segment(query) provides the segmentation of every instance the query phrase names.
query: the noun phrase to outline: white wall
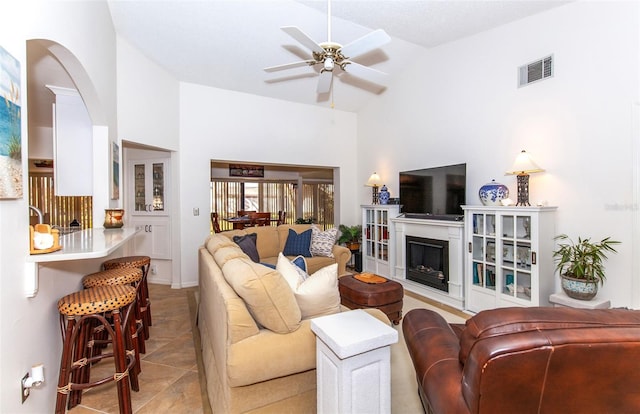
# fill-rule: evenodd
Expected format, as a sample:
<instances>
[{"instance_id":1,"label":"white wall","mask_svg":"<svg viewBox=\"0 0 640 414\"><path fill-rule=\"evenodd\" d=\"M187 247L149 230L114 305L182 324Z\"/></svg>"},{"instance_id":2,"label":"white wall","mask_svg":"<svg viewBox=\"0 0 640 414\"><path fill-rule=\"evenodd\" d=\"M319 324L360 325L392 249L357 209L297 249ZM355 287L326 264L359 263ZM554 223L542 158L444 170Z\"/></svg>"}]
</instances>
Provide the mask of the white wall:
<instances>
[{"instance_id":1,"label":"white wall","mask_svg":"<svg viewBox=\"0 0 640 414\"><path fill-rule=\"evenodd\" d=\"M80 281L53 270L55 276L40 281L40 291L37 297L28 300L23 293L25 267L28 250L28 230L27 183L25 174L24 186L25 196L20 200L0 200L0 345L0 413L36 413L51 412L54 406L61 342L56 305L58 297L77 289ZM27 132L26 71L26 41L30 39L50 39L67 48L86 70L96 94L87 98L94 107L101 106L93 122L109 128L108 134L100 136L104 141L115 136L116 114L115 101L115 37L108 8L105 2L81 2L31 1L27 2L5 2L2 7L3 23L0 27L0 45L21 62L22 80L22 137L24 169L26 173L28 142ZM40 362L45 364L45 383L42 389L34 390L25 404L20 403L20 380L32 365ZM98 188L102 191L108 187L108 169L103 169ZM108 152L104 152L104 164L108 165ZM97 197L101 204L105 197L101 194Z\"/></svg>"},{"instance_id":2,"label":"white wall","mask_svg":"<svg viewBox=\"0 0 640 414\"><path fill-rule=\"evenodd\" d=\"M209 232L209 214L201 214L210 210L210 159L267 163L340 167L339 187L349 189L335 192L340 194L336 210L341 212L340 222L357 223L359 214L351 207L358 203L356 192L348 190L356 187L356 115L340 111L293 103L186 83L182 83L180 90L180 105L179 196L180 204L179 219L181 227L180 241L182 262L180 286L191 286L197 284L197 248L203 243ZM193 208L199 208L201 213L198 217L192 215Z\"/></svg>"},{"instance_id":3,"label":"white wall","mask_svg":"<svg viewBox=\"0 0 640 414\"><path fill-rule=\"evenodd\" d=\"M574 236L590 236L598 240L606 236L622 241L618 255L611 256L607 266L608 280L600 295L611 299L613 306L630 306L637 293L631 292L633 257L632 218L639 213L632 204L637 188L633 187L634 155L634 104L639 101L639 2L576 2L428 51L394 84L390 85L382 99L375 101L358 116L359 181L364 182L374 169L387 184L393 196L398 196L398 171L467 162L467 204L480 204L477 193L481 185L493 179L508 185L515 200L516 178L504 175L520 150L526 149L547 172L530 176L531 202L543 201L558 206L556 231ZM553 78L521 88L517 88L517 67L554 53L555 74ZM370 190L360 189L360 199L365 203L370 197Z\"/></svg>"},{"instance_id":4,"label":"white wall","mask_svg":"<svg viewBox=\"0 0 640 414\"><path fill-rule=\"evenodd\" d=\"M143 55L118 35L117 39L118 73L118 135L120 139L147 145L166 150L177 150L179 139L179 86L177 80Z\"/></svg>"}]
</instances>

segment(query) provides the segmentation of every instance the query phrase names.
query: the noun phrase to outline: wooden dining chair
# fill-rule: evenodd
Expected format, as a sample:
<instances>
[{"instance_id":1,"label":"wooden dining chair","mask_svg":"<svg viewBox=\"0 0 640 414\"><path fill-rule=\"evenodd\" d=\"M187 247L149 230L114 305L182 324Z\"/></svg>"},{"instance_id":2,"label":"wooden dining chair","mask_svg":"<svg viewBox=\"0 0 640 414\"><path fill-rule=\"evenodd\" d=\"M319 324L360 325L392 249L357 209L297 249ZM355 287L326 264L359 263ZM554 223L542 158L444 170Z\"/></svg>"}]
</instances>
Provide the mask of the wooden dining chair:
<instances>
[{"instance_id":1,"label":"wooden dining chair","mask_svg":"<svg viewBox=\"0 0 640 414\"><path fill-rule=\"evenodd\" d=\"M211 215L211 219L214 233L220 233L221 231L220 226L218 220L218 213L216 212L212 212Z\"/></svg>"},{"instance_id":2,"label":"wooden dining chair","mask_svg":"<svg viewBox=\"0 0 640 414\"><path fill-rule=\"evenodd\" d=\"M237 210L237 216L240 217L248 216L250 213L254 213L257 211L251 210Z\"/></svg>"},{"instance_id":3,"label":"wooden dining chair","mask_svg":"<svg viewBox=\"0 0 640 414\"><path fill-rule=\"evenodd\" d=\"M280 225L285 224L286 215L286 211L284 211L280 210L282 211L278 211L278 218L277 225Z\"/></svg>"},{"instance_id":4,"label":"wooden dining chair","mask_svg":"<svg viewBox=\"0 0 640 414\"><path fill-rule=\"evenodd\" d=\"M271 213L269 212L254 212L249 214L250 222L250 226L269 226L271 222Z\"/></svg>"}]
</instances>

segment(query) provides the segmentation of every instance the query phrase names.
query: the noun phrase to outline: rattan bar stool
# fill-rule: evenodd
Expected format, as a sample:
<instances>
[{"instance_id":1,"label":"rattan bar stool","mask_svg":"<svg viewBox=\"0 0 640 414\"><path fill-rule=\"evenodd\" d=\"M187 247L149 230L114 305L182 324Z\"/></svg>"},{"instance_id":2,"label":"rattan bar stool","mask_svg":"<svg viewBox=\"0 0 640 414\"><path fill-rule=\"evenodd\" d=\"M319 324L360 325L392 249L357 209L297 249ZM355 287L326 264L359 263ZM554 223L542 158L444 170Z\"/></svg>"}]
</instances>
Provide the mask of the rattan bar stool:
<instances>
[{"instance_id":1,"label":"rattan bar stool","mask_svg":"<svg viewBox=\"0 0 640 414\"><path fill-rule=\"evenodd\" d=\"M63 345L57 392L55 414L64 414L66 404L70 410L80 403L82 391L113 381L117 383L120 414L132 413L130 385L134 390L138 390L138 379L134 369L135 357L131 339L127 330L132 321L131 313L136 296L136 289L129 285L113 285L82 290L65 296L58 301L58 307L63 340ZM91 336L96 326L101 326L108 336L112 345L112 352L94 356L91 351L92 345ZM114 358L114 375L90 382L88 376L89 367L103 358ZM111 321L106 318L109 314Z\"/></svg>"},{"instance_id":2,"label":"rattan bar stool","mask_svg":"<svg viewBox=\"0 0 640 414\"><path fill-rule=\"evenodd\" d=\"M141 372L140 357L139 353L146 353L145 342L145 338L143 332L144 326L141 309L142 305L141 292L143 272L138 268L121 268L115 269L105 270L87 275L83 277L82 282L84 289L102 286L121 285L130 285L136 287L136 299L133 311L135 319L135 324L130 326L131 335L134 341L134 348L136 355L136 373Z\"/></svg>"},{"instance_id":3,"label":"rattan bar stool","mask_svg":"<svg viewBox=\"0 0 640 414\"><path fill-rule=\"evenodd\" d=\"M147 278L150 267L151 260L149 256L125 256L108 260L103 263L103 269L107 270L119 268L140 268L143 273L140 292L141 300L142 303L141 308L142 318L144 326L144 331L145 339L149 339L149 326L152 326L151 309L151 302L148 289Z\"/></svg>"}]
</instances>

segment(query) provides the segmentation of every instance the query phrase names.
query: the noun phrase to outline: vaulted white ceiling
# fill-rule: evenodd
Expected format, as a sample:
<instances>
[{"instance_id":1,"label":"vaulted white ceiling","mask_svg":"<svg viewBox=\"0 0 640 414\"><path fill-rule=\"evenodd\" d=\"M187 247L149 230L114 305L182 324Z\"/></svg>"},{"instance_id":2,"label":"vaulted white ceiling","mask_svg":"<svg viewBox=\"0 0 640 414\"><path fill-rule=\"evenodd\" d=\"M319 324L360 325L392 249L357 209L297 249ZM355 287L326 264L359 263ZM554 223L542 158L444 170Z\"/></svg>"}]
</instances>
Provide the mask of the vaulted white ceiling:
<instances>
[{"instance_id":1,"label":"vaulted white ceiling","mask_svg":"<svg viewBox=\"0 0 640 414\"><path fill-rule=\"evenodd\" d=\"M297 26L317 42L327 41L327 0L292 1L280 0L215 0L193 1L167 0L108 0L117 33L146 56L182 81L302 103L330 107L330 94L316 95L317 69L308 66L272 73L265 73L262 68L308 59L311 53L279 28L283 26ZM388 85L425 49L456 40L567 3L559 0L349 0L332 0L331 40L344 45L376 29L384 29L393 40L381 48L354 59L359 63L390 74ZM384 88L343 73L333 82L335 109L357 112L377 95L384 93Z\"/></svg>"}]
</instances>

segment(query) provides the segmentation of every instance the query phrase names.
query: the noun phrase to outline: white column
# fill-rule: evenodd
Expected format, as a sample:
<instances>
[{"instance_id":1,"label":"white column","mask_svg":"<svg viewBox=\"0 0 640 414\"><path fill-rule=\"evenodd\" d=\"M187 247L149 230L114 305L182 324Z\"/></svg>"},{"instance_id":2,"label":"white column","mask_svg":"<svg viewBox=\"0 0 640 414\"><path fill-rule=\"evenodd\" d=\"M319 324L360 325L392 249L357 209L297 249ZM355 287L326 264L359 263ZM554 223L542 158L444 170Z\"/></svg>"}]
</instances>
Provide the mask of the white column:
<instances>
[{"instance_id":1,"label":"white column","mask_svg":"<svg viewBox=\"0 0 640 414\"><path fill-rule=\"evenodd\" d=\"M383 414L391 412L390 379L390 345L398 341L397 331L362 310L355 310L317 318L311 320L311 328L317 337L317 410L319 414L326 413L336 414L343 413Z\"/></svg>"}]
</instances>

